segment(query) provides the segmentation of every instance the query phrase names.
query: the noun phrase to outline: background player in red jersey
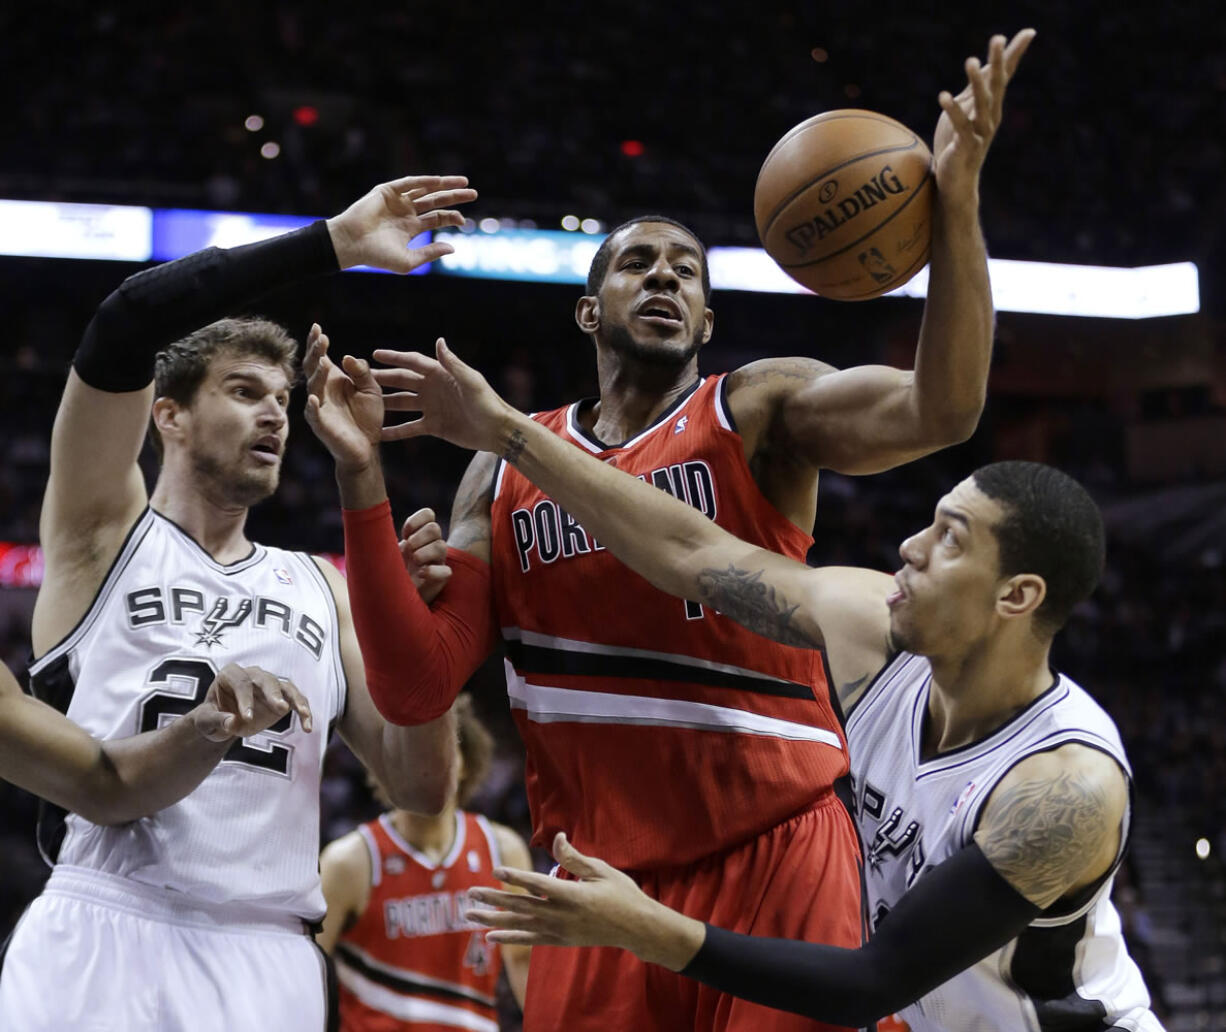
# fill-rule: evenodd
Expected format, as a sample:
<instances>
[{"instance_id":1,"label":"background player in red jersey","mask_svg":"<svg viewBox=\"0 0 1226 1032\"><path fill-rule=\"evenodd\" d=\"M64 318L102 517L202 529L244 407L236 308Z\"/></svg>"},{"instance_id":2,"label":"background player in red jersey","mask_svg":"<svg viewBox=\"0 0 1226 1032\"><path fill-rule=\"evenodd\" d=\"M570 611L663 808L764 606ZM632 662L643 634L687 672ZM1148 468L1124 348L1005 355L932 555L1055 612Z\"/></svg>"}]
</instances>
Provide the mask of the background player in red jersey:
<instances>
[{"instance_id":1,"label":"background player in red jersey","mask_svg":"<svg viewBox=\"0 0 1226 1032\"><path fill-rule=\"evenodd\" d=\"M371 373L362 362L331 363L321 339L304 367L320 384L309 412L338 464L355 619L375 703L389 719L413 723L439 715L488 651L496 625L507 645L509 694L528 752L526 776L537 844L566 827L578 847L630 870L649 893L687 913L718 914L738 930L851 945L860 939L855 831L831 790L847 769L845 745L817 654L761 643L719 615L666 598L619 565L560 508L489 453L476 456L458 489L450 531L452 579L432 609L421 603L401 570L377 453L383 405L378 386L413 388L413 374L400 353L377 350L376 359L401 367ZM944 93L933 148L937 189L929 286L914 371L868 365L840 371L812 359L766 359L722 377L700 378L696 355L714 329L705 252L688 228L656 215L620 226L601 244L576 311L577 324L595 345L601 396L539 417L554 433L700 507L720 525L762 546L801 559L811 542L819 469L861 474L884 470L966 438L974 431L985 395L994 316L978 213L978 175L1000 121L1005 86L1034 35L1029 31L992 39L988 66L967 60L968 86L956 99ZM524 1018L528 1029L797 1029L815 1026L679 980L607 950L539 954L533 963ZM381 439L411 436L417 431L389 428ZM412 410L411 393L388 406Z\"/></svg>"},{"instance_id":2,"label":"background player in red jersey","mask_svg":"<svg viewBox=\"0 0 1226 1032\"><path fill-rule=\"evenodd\" d=\"M461 694L454 707L458 734L457 783L443 812L431 817L395 808L328 845L321 856L321 874L328 910L317 942L336 958L340 995L340 1015L343 1032L445 1032L456 1027L496 1032L495 991L504 965L512 993L522 1008L526 988L530 947L489 944L479 927L463 919L469 889L500 884L491 874L498 864L530 870L532 866L527 846L513 830L462 809L485 779L493 751L493 738L474 713L470 697ZM386 794L374 783L377 796L387 804Z\"/></svg>"}]
</instances>

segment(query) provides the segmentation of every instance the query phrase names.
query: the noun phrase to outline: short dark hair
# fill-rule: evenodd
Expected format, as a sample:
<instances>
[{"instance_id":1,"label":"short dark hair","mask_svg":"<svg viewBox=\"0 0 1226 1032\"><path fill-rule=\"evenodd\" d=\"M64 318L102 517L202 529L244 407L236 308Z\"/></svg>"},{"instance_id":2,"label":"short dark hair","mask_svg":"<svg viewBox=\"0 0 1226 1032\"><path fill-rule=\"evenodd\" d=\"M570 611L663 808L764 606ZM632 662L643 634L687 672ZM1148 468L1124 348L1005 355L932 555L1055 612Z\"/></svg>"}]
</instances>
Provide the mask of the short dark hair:
<instances>
[{"instance_id":1,"label":"short dark hair","mask_svg":"<svg viewBox=\"0 0 1226 1032\"><path fill-rule=\"evenodd\" d=\"M1027 572L1043 577L1047 587L1046 597L1036 612L1036 628L1052 635L1064 625L1075 606L1093 592L1103 571L1105 555L1104 525L1097 504L1077 481L1053 467L1036 462L1006 461L983 466L972 474L977 489L1003 507L1003 516L993 529L998 540L1000 573L1005 577Z\"/></svg>"},{"instance_id":2,"label":"short dark hair","mask_svg":"<svg viewBox=\"0 0 1226 1032\"><path fill-rule=\"evenodd\" d=\"M463 772L457 788L457 805L462 808L467 804L488 774L492 759L495 745L493 736L476 715L470 694L465 693L458 696L455 705L460 753L463 760Z\"/></svg>"},{"instance_id":3,"label":"short dark hair","mask_svg":"<svg viewBox=\"0 0 1226 1032\"><path fill-rule=\"evenodd\" d=\"M157 354L155 365L155 397L167 397L184 406L190 405L206 376L211 361L218 354L251 355L280 366L291 384L296 380L298 369L298 344L282 326L272 321L254 317L225 318L210 324L169 345ZM163 453L162 443L156 427L151 422L151 440L160 461Z\"/></svg>"},{"instance_id":4,"label":"short dark hair","mask_svg":"<svg viewBox=\"0 0 1226 1032\"><path fill-rule=\"evenodd\" d=\"M704 299L709 299L711 291L708 254L705 245L691 229L682 223L667 216L651 214L634 217L615 227L603 240L593 258L586 281L585 292L587 296L596 296L603 285L612 256L614 238L624 229L640 223L665 223L681 229L693 238L698 247L701 257L701 273Z\"/></svg>"}]
</instances>

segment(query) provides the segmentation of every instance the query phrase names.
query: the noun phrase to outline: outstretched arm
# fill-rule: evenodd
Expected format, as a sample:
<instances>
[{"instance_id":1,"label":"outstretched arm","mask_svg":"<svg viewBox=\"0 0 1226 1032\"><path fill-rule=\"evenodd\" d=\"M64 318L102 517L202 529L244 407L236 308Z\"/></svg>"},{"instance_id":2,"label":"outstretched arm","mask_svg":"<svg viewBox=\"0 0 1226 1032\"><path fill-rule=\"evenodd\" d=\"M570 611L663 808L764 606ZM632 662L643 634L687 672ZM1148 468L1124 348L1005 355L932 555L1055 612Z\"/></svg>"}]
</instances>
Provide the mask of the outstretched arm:
<instances>
[{"instance_id":1,"label":"outstretched arm","mask_svg":"<svg viewBox=\"0 0 1226 1032\"><path fill-rule=\"evenodd\" d=\"M729 404L751 451L801 457L810 467L859 474L887 469L970 437L976 427L986 396L994 317L985 246L979 224L979 176L989 148L1000 125L1006 88L1035 33L1025 28L1008 42L1000 35L990 41L987 67L974 57L966 59L967 86L955 97L942 91L933 149L936 185L928 291L913 371L870 365L836 371L822 363L804 359L766 359L741 368L729 379Z\"/></svg>"},{"instance_id":2,"label":"outstretched arm","mask_svg":"<svg viewBox=\"0 0 1226 1032\"><path fill-rule=\"evenodd\" d=\"M1113 870L1120 852L1122 822L1127 806L1127 781L1111 756L1075 743L1023 760L998 783L984 810L974 841L923 875L880 922L869 942L859 949L741 935L688 918L645 896L629 878L601 861L579 854L560 833L554 844L555 857L578 881L565 881L507 870L497 876L531 895L482 890L472 893L475 900L504 909L470 911L470 918L497 930L490 937L502 943L617 946L737 996L837 1024L862 1025L907 1005L1008 943L1053 903L1099 882Z\"/></svg>"},{"instance_id":3,"label":"outstretched arm","mask_svg":"<svg viewBox=\"0 0 1226 1032\"><path fill-rule=\"evenodd\" d=\"M35 654L44 652L73 628L146 502L146 490L137 462L148 424L156 353L168 344L228 314L276 286L364 263L403 273L452 250L443 242L409 250L408 243L423 230L460 224L461 216L449 207L476 197L463 177L422 176L399 179L376 187L336 217L275 238L230 249L210 248L128 277L98 308L77 351L52 432L50 472L40 519L40 537L46 560L46 573L36 608L33 631Z\"/></svg>"},{"instance_id":4,"label":"outstretched arm","mask_svg":"<svg viewBox=\"0 0 1226 1032\"><path fill-rule=\"evenodd\" d=\"M577 881L513 871L496 871L501 880L528 890L528 895L485 889L471 891L476 902L503 909L470 909L468 918L493 929L491 941L535 945L615 946L629 950L646 962L659 964L739 997L834 1024L860 1027L907 1005L1014 938L1041 910L1004 881L973 844L924 875L893 909L869 942L858 949L740 934L711 926L683 915L646 896L631 879L602 861L579 854L560 833L554 845L555 857Z\"/></svg>"},{"instance_id":5,"label":"outstretched arm","mask_svg":"<svg viewBox=\"0 0 1226 1032\"><path fill-rule=\"evenodd\" d=\"M463 523L470 531L481 524L483 499L485 533L471 533L465 549L442 549L420 573L432 573L432 589L444 585L432 608L419 596L422 577L416 579L401 560L405 552L431 547L425 536L439 529L432 522L405 535L407 540L398 543L378 455L384 409L381 391L366 363L346 355L338 365L328 354L329 340L317 325L312 327L304 369L308 378L307 422L333 456L341 495L353 622L361 649L365 685L377 711L394 724L409 725L435 720L448 710L465 682L490 652L494 631L488 557L488 477L474 477L471 467L456 498L457 511L464 505ZM450 565L450 576L440 576L443 550ZM453 520L453 538L461 533Z\"/></svg>"},{"instance_id":6,"label":"outstretched arm","mask_svg":"<svg viewBox=\"0 0 1226 1032\"><path fill-rule=\"evenodd\" d=\"M219 672L200 705L166 727L123 739L99 741L49 705L24 694L7 668L0 665L0 777L99 824L119 824L146 816L173 804L192 792L224 756L236 739L264 731L293 708L308 733L313 728L309 705L295 686L264 671L230 664Z\"/></svg>"},{"instance_id":7,"label":"outstretched arm","mask_svg":"<svg viewBox=\"0 0 1226 1032\"><path fill-rule=\"evenodd\" d=\"M346 582L337 569L328 561L316 558L316 562L329 583L336 603L341 654L347 685L347 704L339 729L345 742L385 789L394 806L419 813L438 814L454 790L457 776L455 715L448 709L437 717L405 726L390 723L379 713L367 687L363 659L355 632Z\"/></svg>"},{"instance_id":8,"label":"outstretched arm","mask_svg":"<svg viewBox=\"0 0 1226 1032\"><path fill-rule=\"evenodd\" d=\"M440 339L437 360L419 354L397 353L398 369L384 371L383 384L405 388L385 400L389 408L422 412L421 419L384 430L386 439L432 434L464 446L502 455L572 515L612 553L663 591L709 605L755 632L792 646L819 648L829 636L846 640L877 669L887 655L889 577L864 571L816 570L738 539L698 512L659 490L584 454L497 397L481 375L460 361Z\"/></svg>"}]
</instances>

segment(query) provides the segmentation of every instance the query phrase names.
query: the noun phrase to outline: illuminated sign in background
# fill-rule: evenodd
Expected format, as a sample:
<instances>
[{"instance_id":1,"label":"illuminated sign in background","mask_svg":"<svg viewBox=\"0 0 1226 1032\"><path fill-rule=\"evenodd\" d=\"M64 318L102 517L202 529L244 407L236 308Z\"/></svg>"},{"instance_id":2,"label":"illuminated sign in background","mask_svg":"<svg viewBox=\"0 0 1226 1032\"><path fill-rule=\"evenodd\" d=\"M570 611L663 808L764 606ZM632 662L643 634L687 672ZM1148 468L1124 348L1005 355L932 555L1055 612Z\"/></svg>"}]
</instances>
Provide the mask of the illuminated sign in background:
<instances>
[{"instance_id":1,"label":"illuminated sign in background","mask_svg":"<svg viewBox=\"0 0 1226 1032\"><path fill-rule=\"evenodd\" d=\"M0 255L130 261L171 260L208 246L228 247L258 241L311 223L309 217L124 206L0 200ZM990 259L994 303L998 310L1058 315L1134 319L1189 314L1200 310L1198 270L1192 262L1136 268L1118 268ZM439 231L434 238L451 243L456 252L414 272L515 281L583 284L593 255L604 237L592 230L596 223L571 217L580 232L505 227L490 217L468 231ZM806 293L759 248L713 247L709 253L712 285L715 289L783 293ZM925 297L927 285L927 269L887 296ZM414 247L430 241L428 232L411 241Z\"/></svg>"}]
</instances>

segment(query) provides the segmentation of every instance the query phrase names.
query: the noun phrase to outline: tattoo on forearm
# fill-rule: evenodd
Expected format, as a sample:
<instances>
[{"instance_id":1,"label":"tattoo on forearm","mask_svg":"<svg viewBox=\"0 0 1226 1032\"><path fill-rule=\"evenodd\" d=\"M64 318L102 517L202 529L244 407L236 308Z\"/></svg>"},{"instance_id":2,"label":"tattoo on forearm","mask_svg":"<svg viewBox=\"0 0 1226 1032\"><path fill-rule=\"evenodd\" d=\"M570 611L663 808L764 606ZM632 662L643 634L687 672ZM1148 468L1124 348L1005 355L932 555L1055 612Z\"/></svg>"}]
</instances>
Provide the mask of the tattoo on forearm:
<instances>
[{"instance_id":1,"label":"tattoo on forearm","mask_svg":"<svg viewBox=\"0 0 1226 1032\"><path fill-rule=\"evenodd\" d=\"M509 463L513 465L517 464L518 460L521 456L526 444L526 440L522 432L515 428L511 433L503 453L503 458Z\"/></svg>"},{"instance_id":2,"label":"tattoo on forearm","mask_svg":"<svg viewBox=\"0 0 1226 1032\"><path fill-rule=\"evenodd\" d=\"M991 818L976 837L987 859L1000 874L1027 897L1035 900L1060 898L1076 883L1089 860L1102 850L1103 836L1111 833L1108 801L1103 789L1084 773L1065 771L1058 778L1030 780L1008 790L991 804Z\"/></svg>"},{"instance_id":3,"label":"tattoo on forearm","mask_svg":"<svg viewBox=\"0 0 1226 1032\"><path fill-rule=\"evenodd\" d=\"M763 570L752 571L740 569L731 564L726 570L710 568L702 571L698 576L698 586L703 599L707 604L740 623L750 630L779 642L800 647L819 648L822 641L793 623L793 618L799 606L791 603L771 585L762 580Z\"/></svg>"},{"instance_id":4,"label":"tattoo on forearm","mask_svg":"<svg viewBox=\"0 0 1226 1032\"><path fill-rule=\"evenodd\" d=\"M480 453L474 460L458 487L453 507L448 540L448 546L468 551L480 551L488 547L490 536L490 510L496 457L490 453Z\"/></svg>"}]
</instances>

